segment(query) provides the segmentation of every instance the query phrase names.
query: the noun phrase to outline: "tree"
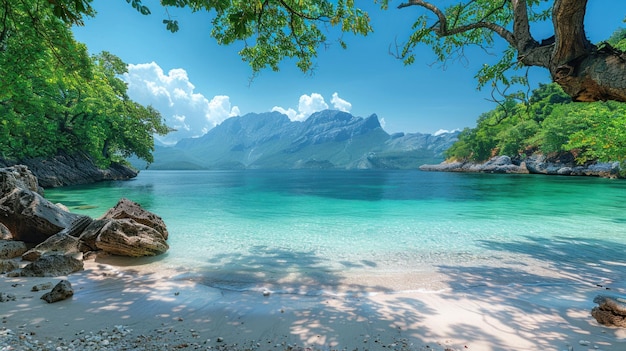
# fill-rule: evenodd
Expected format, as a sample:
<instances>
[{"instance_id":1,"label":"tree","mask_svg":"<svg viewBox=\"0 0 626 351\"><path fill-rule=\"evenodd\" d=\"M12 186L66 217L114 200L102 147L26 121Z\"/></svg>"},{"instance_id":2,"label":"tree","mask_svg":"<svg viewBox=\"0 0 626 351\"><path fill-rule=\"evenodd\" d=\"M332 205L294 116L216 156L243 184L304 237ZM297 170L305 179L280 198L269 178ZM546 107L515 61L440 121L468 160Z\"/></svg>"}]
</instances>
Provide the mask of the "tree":
<instances>
[{"instance_id":1,"label":"tree","mask_svg":"<svg viewBox=\"0 0 626 351\"><path fill-rule=\"evenodd\" d=\"M626 54L607 42L596 44L589 42L585 34L584 21L588 0L468 0L444 7L442 1L406 0L398 8L415 8L420 10L411 34L399 54L408 65L414 61L413 51L418 44L430 45L440 60L448 60L451 55L462 53L465 47L473 45L490 48L498 37L509 45L498 64L483 67L477 75L479 85L524 83L524 76L511 76L510 71L525 66L535 66L548 69L553 79L574 101L603 101L607 100L626 101ZM310 69L318 48L327 41L325 26L338 27L341 31L364 35L372 31L367 13L356 6L354 0L259 0L255 1L235 0L231 1L209 0L160 0L163 6L186 7L194 11L206 11L215 13L212 34L220 44L230 44L236 41L245 42L240 54L249 63L255 72L266 67L277 70L282 58L296 58L298 67L305 71ZM56 15L65 20L80 24L83 15L91 15L93 11L89 5L92 0L48 0ZM531 24L551 19L554 34L551 38L534 38L531 32ZM144 15L151 11L138 0L125 0ZM179 25L176 20L168 18L163 21L169 30L176 31ZM373 0L384 9L388 7L390 0Z\"/></svg>"},{"instance_id":2,"label":"tree","mask_svg":"<svg viewBox=\"0 0 626 351\"><path fill-rule=\"evenodd\" d=\"M129 99L126 84L120 77L128 66L117 57L105 52L90 58L86 46L75 41L68 25L53 15L47 0L20 0L0 3L0 157L17 160L40 156L44 157L56 155L59 151L88 153L102 168L133 154L151 163L154 145L153 134L166 134L169 130L164 124L160 114L151 107L144 107Z\"/></svg>"}]
</instances>

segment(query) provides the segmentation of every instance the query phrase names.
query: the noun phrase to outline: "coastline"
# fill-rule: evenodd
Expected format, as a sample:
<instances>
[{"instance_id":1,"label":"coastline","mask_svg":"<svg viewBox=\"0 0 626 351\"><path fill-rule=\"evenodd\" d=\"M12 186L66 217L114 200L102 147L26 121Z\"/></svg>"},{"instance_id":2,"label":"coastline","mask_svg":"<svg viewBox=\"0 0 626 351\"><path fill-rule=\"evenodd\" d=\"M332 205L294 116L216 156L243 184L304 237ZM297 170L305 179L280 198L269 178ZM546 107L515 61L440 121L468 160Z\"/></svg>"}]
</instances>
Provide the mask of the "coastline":
<instances>
[{"instance_id":1,"label":"coastline","mask_svg":"<svg viewBox=\"0 0 626 351\"><path fill-rule=\"evenodd\" d=\"M355 295L303 295L221 290L197 283L182 272L150 272L134 266L120 267L97 261L85 261L85 270L67 277L76 292L72 298L49 305L38 297L44 292L31 292L30 287L43 282L58 282L61 278L4 278L0 283L0 291L16 294L17 300L0 303L0 334L20 343L5 350L53 349L77 349L206 350L212 349L231 350L477 350L485 351L597 349L607 351L623 350L626 346L626 330L602 327L590 315L593 297L606 291L604 286L582 283L564 285L520 284L496 285L487 281L461 289L445 289L438 291L409 291ZM624 291L623 282L613 282L611 287L614 292ZM469 277L476 273L471 267L459 268Z\"/></svg>"},{"instance_id":2,"label":"coastline","mask_svg":"<svg viewBox=\"0 0 626 351\"><path fill-rule=\"evenodd\" d=\"M543 155L533 155L523 160L515 160L508 156L496 156L483 163L479 163L466 161L444 161L439 164L426 164L419 167L422 171L445 172L486 173L519 174L535 174L550 175L573 176L589 176L607 178L620 178L620 166L619 162L592 163L584 166L576 164L573 159L549 159Z\"/></svg>"}]
</instances>

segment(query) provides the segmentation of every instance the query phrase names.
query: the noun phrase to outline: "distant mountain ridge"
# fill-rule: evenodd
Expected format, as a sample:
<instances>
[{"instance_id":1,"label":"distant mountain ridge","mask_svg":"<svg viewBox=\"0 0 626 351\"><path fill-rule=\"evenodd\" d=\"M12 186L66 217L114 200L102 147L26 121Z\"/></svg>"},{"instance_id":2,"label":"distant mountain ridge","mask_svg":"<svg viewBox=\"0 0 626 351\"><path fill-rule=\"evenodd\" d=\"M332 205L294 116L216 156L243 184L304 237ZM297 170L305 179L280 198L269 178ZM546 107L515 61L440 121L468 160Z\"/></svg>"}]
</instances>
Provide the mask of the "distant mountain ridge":
<instances>
[{"instance_id":1,"label":"distant mountain ridge","mask_svg":"<svg viewBox=\"0 0 626 351\"><path fill-rule=\"evenodd\" d=\"M443 160L443 152L457 140L458 132L437 135L414 133L410 134L398 133L391 135L384 131L379 122L378 117L374 114L366 118L356 117L348 113L334 110L324 110L313 114L304 121L292 121L285 115L278 112L254 113L229 118L201 137L181 140L173 147L155 146L154 161L150 166L151 169L275 169L318 168L360 169L383 168L397 169L418 168L421 164ZM142 167L141 163L134 166Z\"/></svg>"}]
</instances>

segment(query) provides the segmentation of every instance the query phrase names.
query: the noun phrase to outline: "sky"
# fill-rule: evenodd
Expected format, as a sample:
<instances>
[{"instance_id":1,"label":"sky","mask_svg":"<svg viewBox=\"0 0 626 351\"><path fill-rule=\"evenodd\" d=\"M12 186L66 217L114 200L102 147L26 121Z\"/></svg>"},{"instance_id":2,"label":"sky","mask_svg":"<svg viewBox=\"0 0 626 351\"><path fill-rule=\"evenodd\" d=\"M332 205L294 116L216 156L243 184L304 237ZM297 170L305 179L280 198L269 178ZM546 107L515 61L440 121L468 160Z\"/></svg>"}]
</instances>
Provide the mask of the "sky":
<instances>
[{"instance_id":1,"label":"sky","mask_svg":"<svg viewBox=\"0 0 626 351\"><path fill-rule=\"evenodd\" d=\"M491 100L491 89L477 90L476 72L483 64L496 62L498 53L505 47L501 40L489 54L476 48L467 50L465 60L444 65L435 61L435 56L427 46L419 46L414 65L406 66L389 52L399 43L405 41L418 14L418 7L397 9L398 1L392 1L388 10L382 11L371 1L362 0L358 3L369 12L374 32L365 37L344 34L343 39L349 46L345 50L336 44L321 48L312 73L302 73L291 60L283 62L280 71L265 70L253 79L250 67L237 55L242 43L220 47L210 35L210 14L204 12L192 13L188 10L170 9L169 14L179 22L180 30L176 33L167 32L162 20L168 16L156 0L142 1L152 10L152 15L142 16L124 0L94 0L92 5L97 12L95 17L86 19L84 26L72 29L76 39L86 44L91 54L108 51L118 56L128 64L128 73L123 77L128 84L130 97L139 103L152 105L161 112L167 124L178 130L158 140L170 145L182 138L200 136L230 116L277 111L287 114L293 120L303 120L314 112L329 108L349 112L356 116L365 117L376 114L386 132L427 133L473 127L479 115L496 107ZM585 26L590 41L597 42L606 39L618 28L626 26L626 0L590 0L588 7ZM550 82L548 71L540 68L530 68L531 87ZM550 25L532 27L534 36L539 40L552 36Z\"/></svg>"}]
</instances>

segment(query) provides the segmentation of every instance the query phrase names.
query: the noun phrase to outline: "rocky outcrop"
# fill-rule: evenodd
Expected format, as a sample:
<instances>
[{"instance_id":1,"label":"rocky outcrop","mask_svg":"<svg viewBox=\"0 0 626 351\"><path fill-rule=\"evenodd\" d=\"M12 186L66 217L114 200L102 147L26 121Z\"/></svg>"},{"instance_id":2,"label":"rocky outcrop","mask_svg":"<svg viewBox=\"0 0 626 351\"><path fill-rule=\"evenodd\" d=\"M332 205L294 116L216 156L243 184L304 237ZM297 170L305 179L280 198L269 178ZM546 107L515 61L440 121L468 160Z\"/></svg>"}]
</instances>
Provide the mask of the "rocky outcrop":
<instances>
[{"instance_id":1,"label":"rocky outcrop","mask_svg":"<svg viewBox=\"0 0 626 351\"><path fill-rule=\"evenodd\" d=\"M26 252L22 255L22 259L28 261L34 261L40 258L41 256L49 254L57 254L70 255L79 253L79 239L70 235L61 232L50 237L41 243Z\"/></svg>"},{"instance_id":2,"label":"rocky outcrop","mask_svg":"<svg viewBox=\"0 0 626 351\"><path fill-rule=\"evenodd\" d=\"M419 166L420 170L427 171L454 172L490 173L513 173L520 174L529 173L528 169L523 164L514 164L512 160L509 156L497 156L484 163L462 162L455 161L451 162L445 162L434 165L425 165Z\"/></svg>"},{"instance_id":3,"label":"rocky outcrop","mask_svg":"<svg viewBox=\"0 0 626 351\"><path fill-rule=\"evenodd\" d=\"M0 184L0 228L1 237L11 240L0 240L0 259L9 259L22 256L22 260L33 261L20 270L13 271L16 267L11 260L2 260L2 272L8 272L12 276L53 276L66 275L83 268L83 262L73 257L82 253L101 251L111 254L134 257L158 255L167 251L169 247L167 243L168 231L162 218L144 209L138 204L126 199L122 199L100 219L95 221L89 217L68 212L66 208L52 204L37 192L36 183L31 182L34 178L26 166L0 170L0 174L4 174L4 182ZM35 247L27 251L25 242L35 244Z\"/></svg>"},{"instance_id":4,"label":"rocky outcrop","mask_svg":"<svg viewBox=\"0 0 626 351\"><path fill-rule=\"evenodd\" d=\"M82 270L84 266L82 261L70 256L55 254L53 255L47 255L41 257L35 261L30 263L20 270L9 275L27 277L54 277L63 276Z\"/></svg>"},{"instance_id":5,"label":"rocky outcrop","mask_svg":"<svg viewBox=\"0 0 626 351\"><path fill-rule=\"evenodd\" d=\"M19 257L27 251L27 248L24 242L19 241L5 240L0 240L0 259L9 259Z\"/></svg>"},{"instance_id":6,"label":"rocky outcrop","mask_svg":"<svg viewBox=\"0 0 626 351\"><path fill-rule=\"evenodd\" d=\"M608 326L612 326L626 328L626 298L603 295L599 295L594 298L593 302L598 304L598 306L594 307L591 312L592 316L601 324Z\"/></svg>"},{"instance_id":7,"label":"rocky outcrop","mask_svg":"<svg viewBox=\"0 0 626 351\"><path fill-rule=\"evenodd\" d=\"M17 164L26 165L36 177L39 181L39 185L45 188L81 184L86 184L108 180L125 180L133 178L137 176L138 172L126 166L116 163L111 164L109 168L105 169L101 169L95 165L91 158L86 154L78 153L70 154L62 152L57 156L46 158L36 158L17 161L0 160L0 166L13 166Z\"/></svg>"},{"instance_id":8,"label":"rocky outcrop","mask_svg":"<svg viewBox=\"0 0 626 351\"><path fill-rule=\"evenodd\" d=\"M543 155L534 155L522 160L514 160L507 156L497 156L484 163L465 162L455 161L450 162L446 161L439 164L431 165L423 165L418 168L424 171L457 172L490 173L505 173L559 175L582 176L593 176L609 178L618 178L620 170L619 163L595 163L584 166L576 165L573 158L565 161L558 159L549 159Z\"/></svg>"},{"instance_id":9,"label":"rocky outcrop","mask_svg":"<svg viewBox=\"0 0 626 351\"><path fill-rule=\"evenodd\" d=\"M0 273L5 273L13 271L19 268L19 264L14 260L6 259L0 259Z\"/></svg>"},{"instance_id":10,"label":"rocky outcrop","mask_svg":"<svg viewBox=\"0 0 626 351\"><path fill-rule=\"evenodd\" d=\"M21 188L26 189L43 195L43 189L38 185L38 180L34 174L30 172L27 166L21 165L17 165L10 167L0 168L0 194L8 193L16 188Z\"/></svg>"},{"instance_id":11,"label":"rocky outcrop","mask_svg":"<svg viewBox=\"0 0 626 351\"><path fill-rule=\"evenodd\" d=\"M43 295L41 298L42 299L49 303L52 303L64 300L68 298L73 296L74 292L70 282L66 280L62 280L49 292Z\"/></svg>"},{"instance_id":12,"label":"rocky outcrop","mask_svg":"<svg viewBox=\"0 0 626 351\"><path fill-rule=\"evenodd\" d=\"M8 193L4 194L0 194L0 220L11 233L14 240L24 241L30 243L41 243L51 236L56 234L63 230L70 230L78 224L85 223L88 217L64 211L44 198L39 194L27 189L17 187Z\"/></svg>"},{"instance_id":13,"label":"rocky outcrop","mask_svg":"<svg viewBox=\"0 0 626 351\"><path fill-rule=\"evenodd\" d=\"M136 222L152 228L158 231L166 241L168 238L168 232L165 224L162 218L144 209L138 204L123 197L116 205L105 213L101 218L116 219L131 219Z\"/></svg>"},{"instance_id":14,"label":"rocky outcrop","mask_svg":"<svg viewBox=\"0 0 626 351\"><path fill-rule=\"evenodd\" d=\"M109 219L100 230L94 245L99 249L115 255L135 257L160 255L170 248L161 234L157 230L137 222L132 219Z\"/></svg>"}]
</instances>

